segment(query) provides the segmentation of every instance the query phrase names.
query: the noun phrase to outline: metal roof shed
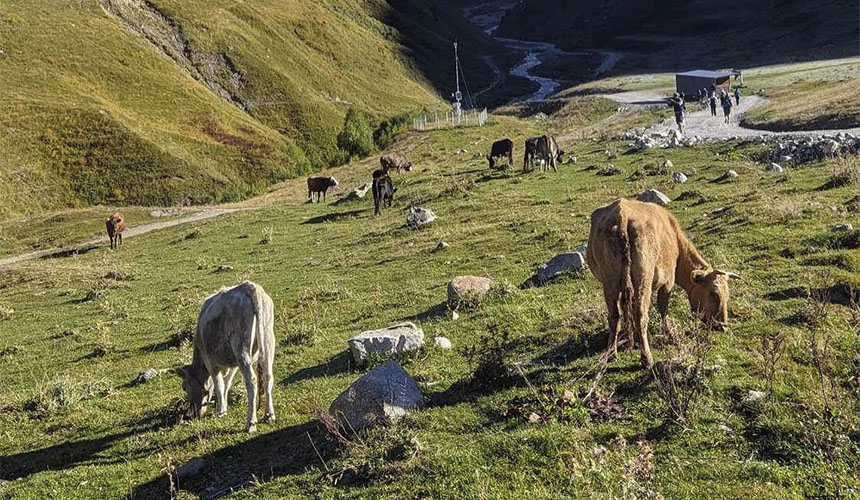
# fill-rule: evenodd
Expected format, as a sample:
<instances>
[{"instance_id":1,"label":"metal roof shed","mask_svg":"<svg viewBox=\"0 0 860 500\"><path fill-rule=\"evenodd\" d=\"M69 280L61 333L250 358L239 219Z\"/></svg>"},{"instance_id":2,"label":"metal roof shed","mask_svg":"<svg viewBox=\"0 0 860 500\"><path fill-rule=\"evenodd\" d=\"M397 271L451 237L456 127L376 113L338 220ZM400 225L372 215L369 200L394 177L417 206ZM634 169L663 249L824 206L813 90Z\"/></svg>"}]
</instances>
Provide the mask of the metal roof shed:
<instances>
[{"instance_id":1,"label":"metal roof shed","mask_svg":"<svg viewBox=\"0 0 860 500\"><path fill-rule=\"evenodd\" d=\"M729 91L731 87L731 78L735 73L732 71L721 71L695 70L676 74L676 88L679 93L683 93L687 95L695 95L702 89L706 89L710 90L712 86L716 89Z\"/></svg>"}]
</instances>

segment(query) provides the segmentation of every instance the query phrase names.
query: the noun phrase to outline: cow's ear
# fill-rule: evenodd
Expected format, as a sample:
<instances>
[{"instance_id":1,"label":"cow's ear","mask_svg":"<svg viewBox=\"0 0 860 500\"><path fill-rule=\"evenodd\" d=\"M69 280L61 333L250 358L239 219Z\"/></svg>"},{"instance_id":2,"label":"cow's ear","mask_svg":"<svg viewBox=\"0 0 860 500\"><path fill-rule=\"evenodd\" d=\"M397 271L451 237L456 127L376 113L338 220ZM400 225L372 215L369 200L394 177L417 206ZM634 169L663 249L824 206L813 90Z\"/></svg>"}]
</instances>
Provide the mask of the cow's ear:
<instances>
[{"instance_id":1,"label":"cow's ear","mask_svg":"<svg viewBox=\"0 0 860 500\"><path fill-rule=\"evenodd\" d=\"M702 270L695 270L691 272L691 280L695 283L699 284L703 284L707 282L708 271Z\"/></svg>"},{"instance_id":2,"label":"cow's ear","mask_svg":"<svg viewBox=\"0 0 860 500\"><path fill-rule=\"evenodd\" d=\"M726 271L722 270L715 271L719 274L724 275L731 279L741 280L741 276L733 272Z\"/></svg>"}]
</instances>

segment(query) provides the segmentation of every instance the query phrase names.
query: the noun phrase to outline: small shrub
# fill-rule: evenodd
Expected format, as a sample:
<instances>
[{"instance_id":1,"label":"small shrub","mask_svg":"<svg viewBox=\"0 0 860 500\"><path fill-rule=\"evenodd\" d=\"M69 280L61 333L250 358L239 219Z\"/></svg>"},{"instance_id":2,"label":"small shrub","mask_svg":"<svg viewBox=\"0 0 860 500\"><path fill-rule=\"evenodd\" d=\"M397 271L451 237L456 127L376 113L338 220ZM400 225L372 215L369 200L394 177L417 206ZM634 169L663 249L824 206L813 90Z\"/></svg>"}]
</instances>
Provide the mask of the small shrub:
<instances>
[{"instance_id":1,"label":"small shrub","mask_svg":"<svg viewBox=\"0 0 860 500\"><path fill-rule=\"evenodd\" d=\"M565 389L548 386L542 386L533 390L529 395L517 397L507 402L503 413L505 417L525 420L530 423L542 423L551 421L569 423L584 423L588 417L588 411L582 404L572 391Z\"/></svg>"},{"instance_id":2,"label":"small shrub","mask_svg":"<svg viewBox=\"0 0 860 500\"><path fill-rule=\"evenodd\" d=\"M82 401L96 397L106 397L113 393L112 385L105 379L96 379L77 384L73 383L66 375L61 375L46 387L40 388L38 392L24 402L23 408L33 419L39 419L68 410Z\"/></svg>"},{"instance_id":3,"label":"small shrub","mask_svg":"<svg viewBox=\"0 0 860 500\"><path fill-rule=\"evenodd\" d=\"M785 351L785 336L782 332L763 333L761 341L761 345L758 352L761 359L762 367L762 371L766 384L766 390L769 398L772 398L774 381L776 376L777 368L778 363Z\"/></svg>"},{"instance_id":4,"label":"small shrub","mask_svg":"<svg viewBox=\"0 0 860 500\"><path fill-rule=\"evenodd\" d=\"M273 239L273 226L267 226L262 229L261 234L261 238L259 242L260 245L266 245L271 243Z\"/></svg>"},{"instance_id":5,"label":"small shrub","mask_svg":"<svg viewBox=\"0 0 860 500\"><path fill-rule=\"evenodd\" d=\"M195 239L201 236L202 234L201 230L199 228L195 228L195 229L185 235L183 238L184 241Z\"/></svg>"},{"instance_id":6,"label":"small shrub","mask_svg":"<svg viewBox=\"0 0 860 500\"><path fill-rule=\"evenodd\" d=\"M658 393L667 407L667 417L678 423L682 423L687 420L706 388L706 374L705 359L712 346L705 330L697 323L691 322L689 327L683 332L677 332L672 336L677 344L674 348L675 352L668 358L657 362L652 368L652 373L658 389Z\"/></svg>"},{"instance_id":7,"label":"small shrub","mask_svg":"<svg viewBox=\"0 0 860 500\"><path fill-rule=\"evenodd\" d=\"M365 115L354 107L350 107L345 117L343 127L337 138L337 144L339 148L350 155L362 157L366 156L374 151L374 144L373 133Z\"/></svg>"},{"instance_id":8,"label":"small shrub","mask_svg":"<svg viewBox=\"0 0 860 500\"><path fill-rule=\"evenodd\" d=\"M825 183L820 189L824 190L832 189L850 186L860 185L860 168L853 166L849 166L833 172Z\"/></svg>"}]
</instances>

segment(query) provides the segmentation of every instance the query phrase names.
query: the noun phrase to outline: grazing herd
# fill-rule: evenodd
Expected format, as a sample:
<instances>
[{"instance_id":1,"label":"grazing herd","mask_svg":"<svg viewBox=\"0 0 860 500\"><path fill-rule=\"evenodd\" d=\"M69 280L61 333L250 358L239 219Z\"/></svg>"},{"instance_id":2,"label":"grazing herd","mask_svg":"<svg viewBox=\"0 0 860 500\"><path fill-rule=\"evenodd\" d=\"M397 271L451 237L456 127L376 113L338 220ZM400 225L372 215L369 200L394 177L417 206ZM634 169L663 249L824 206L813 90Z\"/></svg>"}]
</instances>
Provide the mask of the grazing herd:
<instances>
[{"instance_id":1,"label":"grazing herd","mask_svg":"<svg viewBox=\"0 0 860 500\"><path fill-rule=\"evenodd\" d=\"M604 361L617 357L620 330L627 331L626 347L630 349L639 344L642 364L649 368L654 364L647 333L652 294L655 290L663 330L670 328L667 318L670 293L676 284L686 291L692 311L709 327L723 331L728 323L729 280L739 276L712 267L689 240L672 214L657 204L621 199L593 211L587 249L587 263L595 277L601 282L608 315L609 336ZM227 409L227 396L237 371L241 371L248 396L247 432L255 432L257 406L266 402L264 421L273 421L275 417L272 396L273 378L272 374L275 346L273 301L260 286L249 281L235 287L223 289L205 300L199 314L191 364L176 369L189 402L188 417L195 418L203 415L207 405L214 400L217 417L225 416ZM413 164L402 155L385 155L380 158L380 167L372 172L372 189L376 216L384 206L392 207L395 189L390 172L411 172ZM535 165L556 171L564 156L553 136L544 135L525 140L523 172L533 171ZM309 177L307 181L309 202L324 200L328 189L339 188L334 177ZM509 138L493 142L488 159L491 169L500 158L513 163L513 143ZM121 214L113 213L106 223L112 250L121 245L125 222Z\"/></svg>"}]
</instances>

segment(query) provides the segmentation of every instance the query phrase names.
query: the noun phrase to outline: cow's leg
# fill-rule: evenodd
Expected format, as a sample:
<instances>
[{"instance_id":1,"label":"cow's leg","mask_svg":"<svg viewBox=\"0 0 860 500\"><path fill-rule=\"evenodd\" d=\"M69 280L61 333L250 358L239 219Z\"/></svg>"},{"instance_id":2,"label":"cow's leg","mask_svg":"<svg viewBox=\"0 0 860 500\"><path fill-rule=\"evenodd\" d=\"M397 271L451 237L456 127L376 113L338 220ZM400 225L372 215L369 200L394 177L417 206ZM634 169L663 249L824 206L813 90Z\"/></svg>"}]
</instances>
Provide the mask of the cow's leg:
<instances>
[{"instance_id":1,"label":"cow's leg","mask_svg":"<svg viewBox=\"0 0 860 500\"><path fill-rule=\"evenodd\" d=\"M118 245L121 246L122 244L122 233L119 233L118 236Z\"/></svg>"},{"instance_id":2,"label":"cow's leg","mask_svg":"<svg viewBox=\"0 0 860 500\"><path fill-rule=\"evenodd\" d=\"M266 410L263 419L264 422L273 422L276 420L272 395L273 385L273 378L272 369L273 359L266 359L274 356L261 356L257 366L259 393L260 397L259 401L261 405L265 394L266 406Z\"/></svg>"},{"instance_id":3,"label":"cow's leg","mask_svg":"<svg viewBox=\"0 0 860 500\"><path fill-rule=\"evenodd\" d=\"M225 386L225 380L224 382L223 372L217 371L213 377L216 403L216 417L222 417L226 415L227 406Z\"/></svg>"},{"instance_id":4,"label":"cow's leg","mask_svg":"<svg viewBox=\"0 0 860 500\"><path fill-rule=\"evenodd\" d=\"M232 367L227 370L227 375L225 378L226 381L225 386L225 394L228 396L234 381L235 376L238 371L238 367Z\"/></svg>"},{"instance_id":5,"label":"cow's leg","mask_svg":"<svg viewBox=\"0 0 860 500\"><path fill-rule=\"evenodd\" d=\"M618 338L619 328L619 321L620 317L618 308L619 292L617 289L608 286L604 288L604 298L606 303L608 314L608 319L609 333L606 351L604 356L607 361L617 357Z\"/></svg>"},{"instance_id":6,"label":"cow's leg","mask_svg":"<svg viewBox=\"0 0 860 500\"><path fill-rule=\"evenodd\" d=\"M557 164L556 160L556 156L553 156L550 164L552 168L555 172L558 172Z\"/></svg>"},{"instance_id":7,"label":"cow's leg","mask_svg":"<svg viewBox=\"0 0 860 500\"><path fill-rule=\"evenodd\" d=\"M252 357L247 350L242 352L238 359L239 369L242 373L244 379L248 401L248 410L246 426L246 431L252 433L256 431L257 379L256 373L252 365Z\"/></svg>"},{"instance_id":8,"label":"cow's leg","mask_svg":"<svg viewBox=\"0 0 860 500\"><path fill-rule=\"evenodd\" d=\"M648 321L648 313L650 308L651 298L651 285L652 279L647 279L635 286L633 310L635 335L634 336L640 343L642 365L649 369L653 364L653 358L651 354L647 335Z\"/></svg>"},{"instance_id":9,"label":"cow's leg","mask_svg":"<svg viewBox=\"0 0 860 500\"><path fill-rule=\"evenodd\" d=\"M665 285L658 288L657 301L657 307L661 318L661 322L663 333L668 333L670 328L668 322L668 308L670 300L671 286Z\"/></svg>"}]
</instances>

